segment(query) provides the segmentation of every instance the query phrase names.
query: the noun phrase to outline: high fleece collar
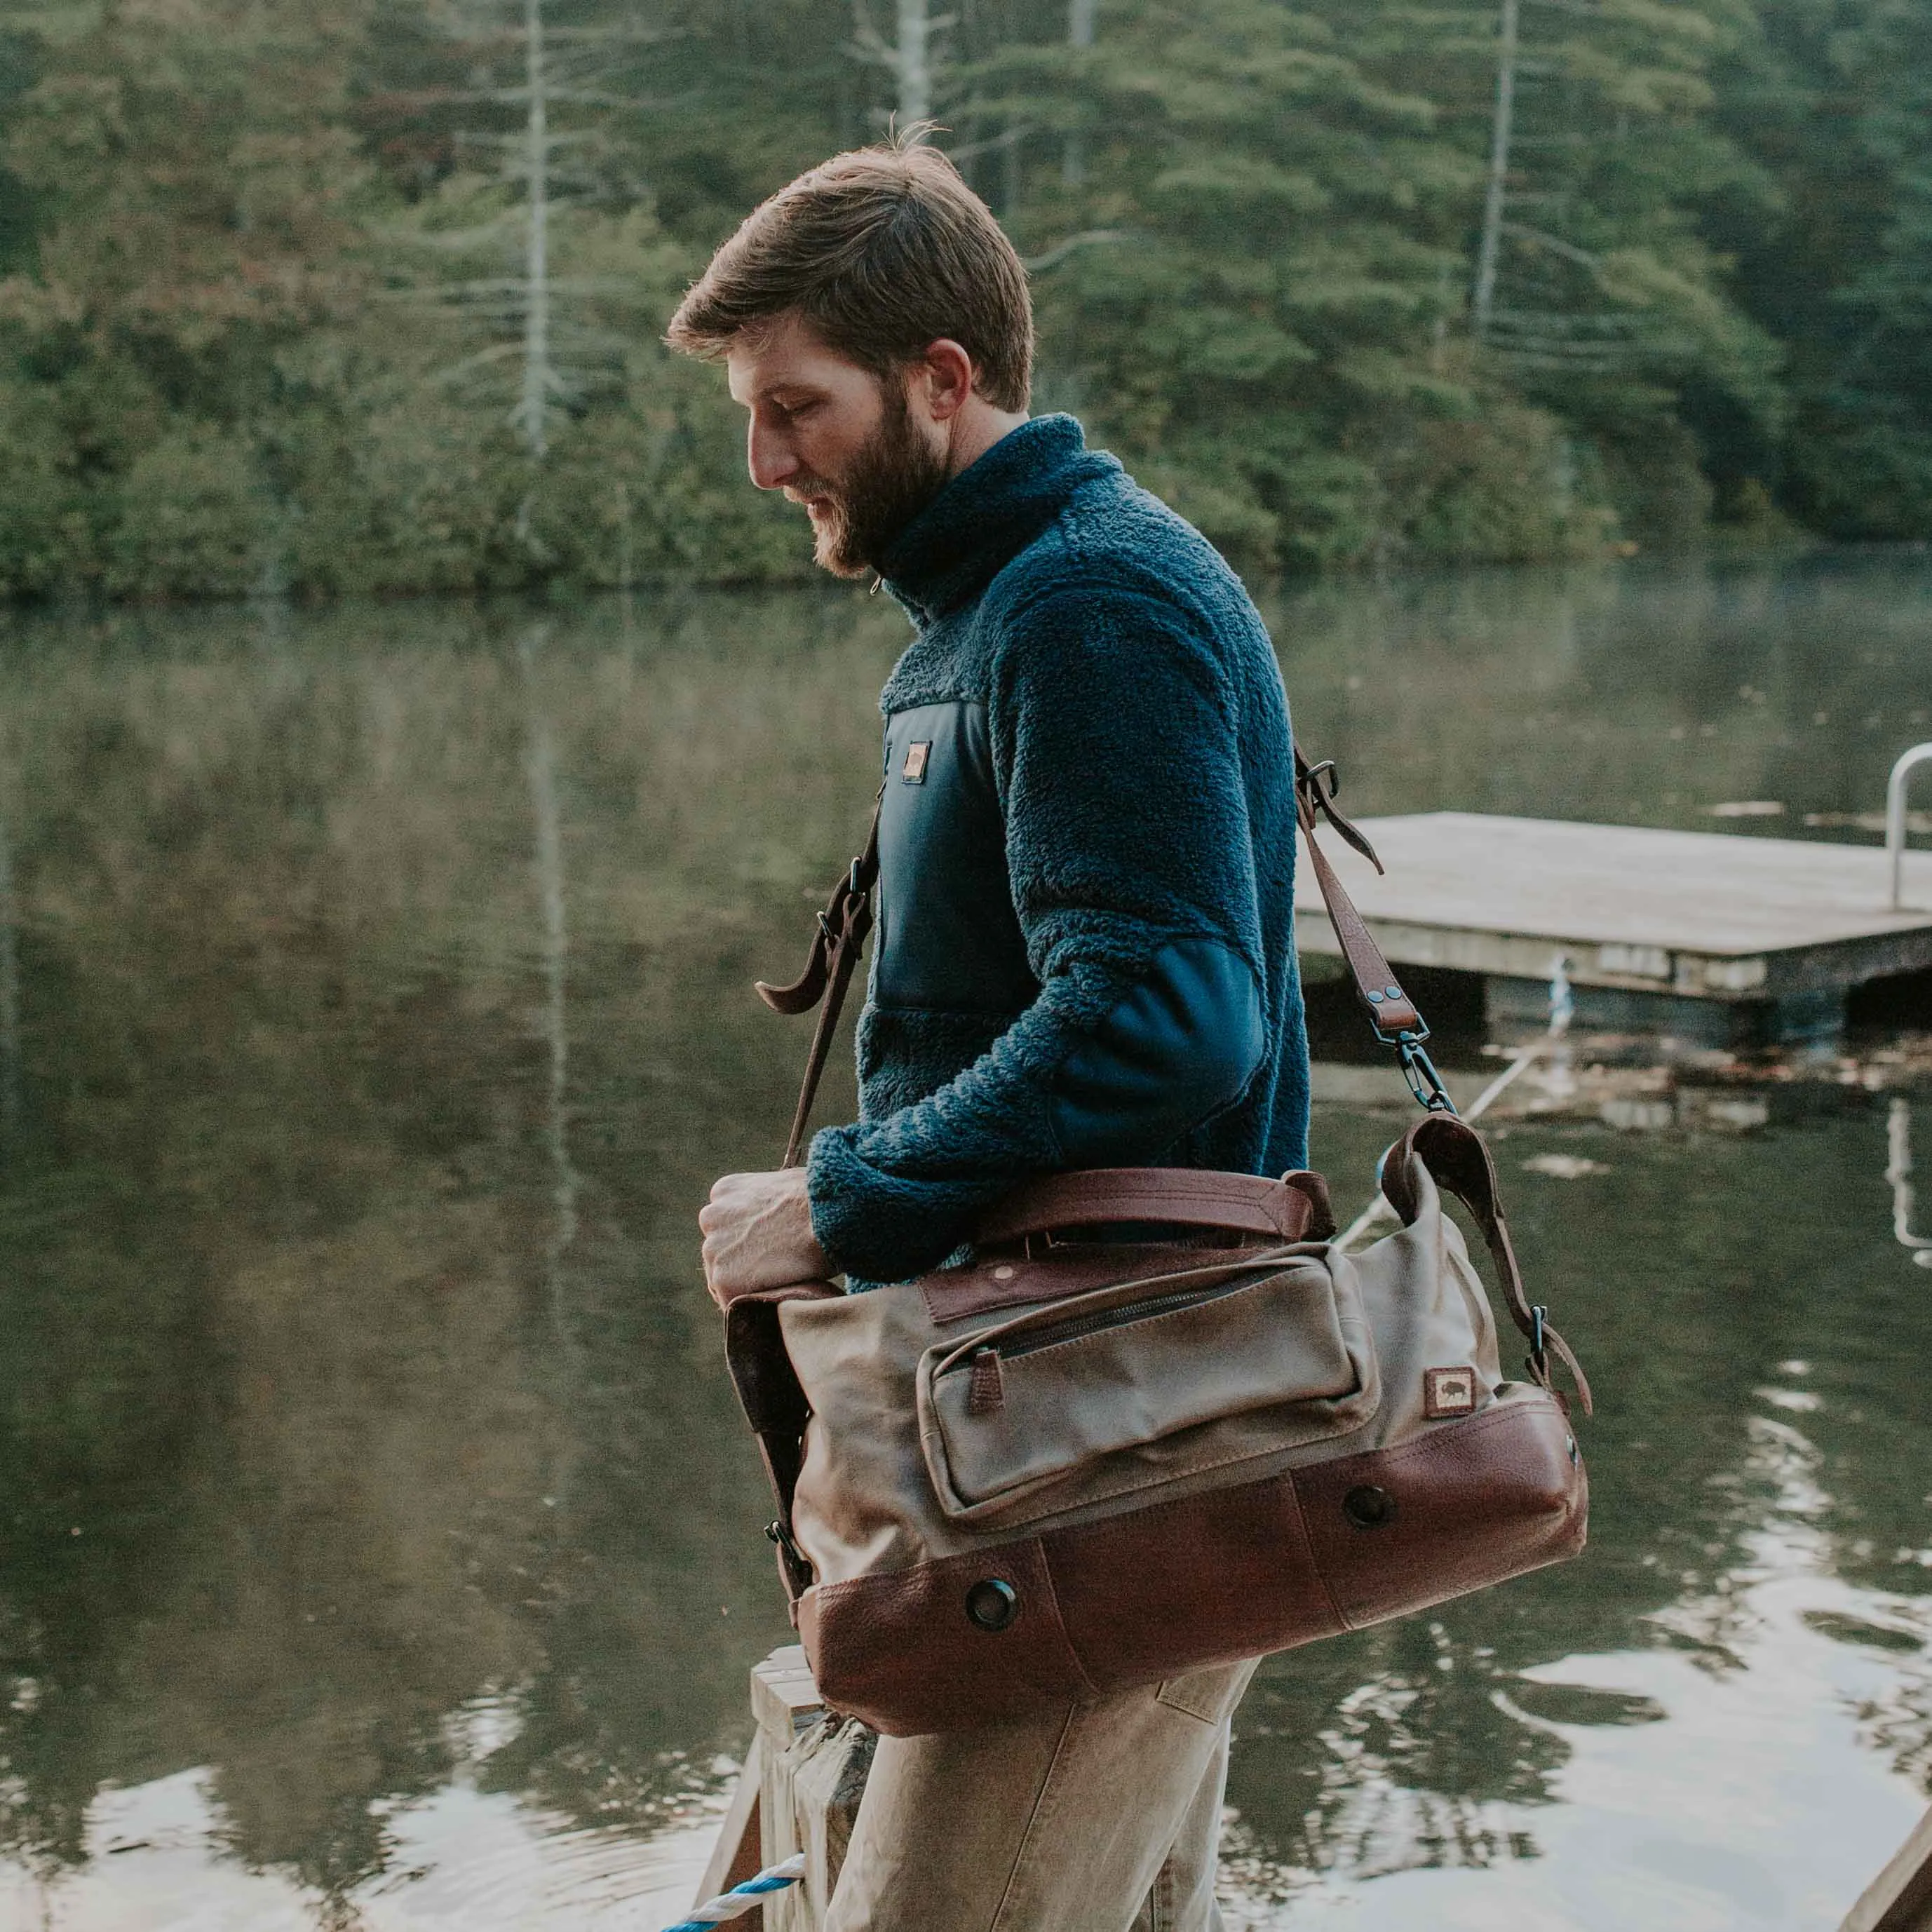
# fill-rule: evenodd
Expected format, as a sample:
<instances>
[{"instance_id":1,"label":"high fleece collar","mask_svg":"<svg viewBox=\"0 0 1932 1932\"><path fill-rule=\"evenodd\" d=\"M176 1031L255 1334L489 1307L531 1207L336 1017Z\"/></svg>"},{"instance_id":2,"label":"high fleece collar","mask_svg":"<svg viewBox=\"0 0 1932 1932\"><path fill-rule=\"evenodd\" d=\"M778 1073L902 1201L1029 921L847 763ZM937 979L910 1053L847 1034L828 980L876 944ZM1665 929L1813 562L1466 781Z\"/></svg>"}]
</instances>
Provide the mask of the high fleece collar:
<instances>
[{"instance_id":1,"label":"high fleece collar","mask_svg":"<svg viewBox=\"0 0 1932 1932\"><path fill-rule=\"evenodd\" d=\"M1004 566L1046 530L1082 484L1120 469L1111 455L1087 451L1081 424L1070 415L1054 414L1031 420L1010 432L949 483L891 544L882 573L886 587L919 624L929 623L976 598Z\"/></svg>"}]
</instances>

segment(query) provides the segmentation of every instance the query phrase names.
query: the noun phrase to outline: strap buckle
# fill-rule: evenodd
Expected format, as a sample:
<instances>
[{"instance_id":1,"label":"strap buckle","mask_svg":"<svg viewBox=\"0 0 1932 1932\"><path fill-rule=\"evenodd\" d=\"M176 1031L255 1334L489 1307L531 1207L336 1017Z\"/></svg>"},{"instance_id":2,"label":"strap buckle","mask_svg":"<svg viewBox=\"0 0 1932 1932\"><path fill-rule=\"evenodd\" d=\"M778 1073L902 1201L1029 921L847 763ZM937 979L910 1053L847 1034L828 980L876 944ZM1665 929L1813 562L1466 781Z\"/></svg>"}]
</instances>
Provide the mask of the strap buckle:
<instances>
[{"instance_id":1,"label":"strap buckle","mask_svg":"<svg viewBox=\"0 0 1932 1932\"><path fill-rule=\"evenodd\" d=\"M1308 765L1301 776L1301 782L1313 794L1318 808L1339 795L1340 784L1339 770L1336 761L1331 759ZM1328 782L1324 788L1322 781L1325 776Z\"/></svg>"},{"instance_id":2,"label":"strap buckle","mask_svg":"<svg viewBox=\"0 0 1932 1932\"><path fill-rule=\"evenodd\" d=\"M1386 1043L1396 1045L1402 1070L1413 1096L1426 1112L1455 1116L1458 1112L1444 1082L1422 1042L1430 1036L1426 1024L1419 1028L1405 1030L1391 1040L1376 1031Z\"/></svg>"},{"instance_id":3,"label":"strap buckle","mask_svg":"<svg viewBox=\"0 0 1932 1932\"><path fill-rule=\"evenodd\" d=\"M1341 838L1372 864L1378 874L1384 871L1382 862L1368 839L1348 818L1337 810L1334 802L1340 791L1339 767L1334 759L1310 764L1297 746L1294 749L1298 815L1305 830L1312 835L1318 820L1324 818Z\"/></svg>"}]
</instances>

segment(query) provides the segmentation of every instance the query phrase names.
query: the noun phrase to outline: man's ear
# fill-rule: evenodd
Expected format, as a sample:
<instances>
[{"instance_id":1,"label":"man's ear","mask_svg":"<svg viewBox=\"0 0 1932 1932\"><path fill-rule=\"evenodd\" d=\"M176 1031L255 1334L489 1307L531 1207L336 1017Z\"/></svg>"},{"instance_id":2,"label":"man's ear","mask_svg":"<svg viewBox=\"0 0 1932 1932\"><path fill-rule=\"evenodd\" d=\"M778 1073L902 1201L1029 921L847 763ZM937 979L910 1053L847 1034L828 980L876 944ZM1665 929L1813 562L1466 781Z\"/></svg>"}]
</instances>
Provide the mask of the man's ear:
<instances>
[{"instance_id":1,"label":"man's ear","mask_svg":"<svg viewBox=\"0 0 1932 1932\"><path fill-rule=\"evenodd\" d=\"M912 386L931 419L938 423L950 422L965 406L973 394L974 371L971 357L962 345L951 338L940 338L928 345L912 374Z\"/></svg>"}]
</instances>

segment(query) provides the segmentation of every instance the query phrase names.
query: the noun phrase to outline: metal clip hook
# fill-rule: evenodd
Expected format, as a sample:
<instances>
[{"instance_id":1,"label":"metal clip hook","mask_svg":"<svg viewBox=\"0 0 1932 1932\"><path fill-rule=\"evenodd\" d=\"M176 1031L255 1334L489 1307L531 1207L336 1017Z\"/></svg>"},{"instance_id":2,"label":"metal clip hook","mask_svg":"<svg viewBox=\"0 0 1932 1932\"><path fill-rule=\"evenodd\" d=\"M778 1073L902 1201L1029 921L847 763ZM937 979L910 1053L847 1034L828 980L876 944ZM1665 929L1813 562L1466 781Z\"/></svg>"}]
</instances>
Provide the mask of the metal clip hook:
<instances>
[{"instance_id":1,"label":"metal clip hook","mask_svg":"<svg viewBox=\"0 0 1932 1932\"><path fill-rule=\"evenodd\" d=\"M1426 1029L1423 1033L1405 1032L1397 1036L1396 1042L1403 1075L1415 1100L1427 1111L1456 1115L1457 1112L1450 1094L1422 1043L1427 1036Z\"/></svg>"}]
</instances>

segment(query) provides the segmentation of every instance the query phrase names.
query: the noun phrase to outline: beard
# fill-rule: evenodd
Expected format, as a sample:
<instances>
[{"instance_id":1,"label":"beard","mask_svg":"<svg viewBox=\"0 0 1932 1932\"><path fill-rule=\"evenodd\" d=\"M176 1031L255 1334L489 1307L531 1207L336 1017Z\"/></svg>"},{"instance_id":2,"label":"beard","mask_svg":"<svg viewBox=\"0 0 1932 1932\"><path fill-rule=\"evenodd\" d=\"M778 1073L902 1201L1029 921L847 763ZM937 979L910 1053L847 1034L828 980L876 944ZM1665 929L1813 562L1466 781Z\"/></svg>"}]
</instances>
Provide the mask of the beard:
<instances>
[{"instance_id":1,"label":"beard","mask_svg":"<svg viewBox=\"0 0 1932 1932\"><path fill-rule=\"evenodd\" d=\"M817 478L803 487L814 507L815 562L838 576L854 578L878 570L894 540L937 494L948 478L945 456L930 446L914 430L904 398L894 383L886 384L884 414L877 430L854 456L844 479L836 485Z\"/></svg>"}]
</instances>

